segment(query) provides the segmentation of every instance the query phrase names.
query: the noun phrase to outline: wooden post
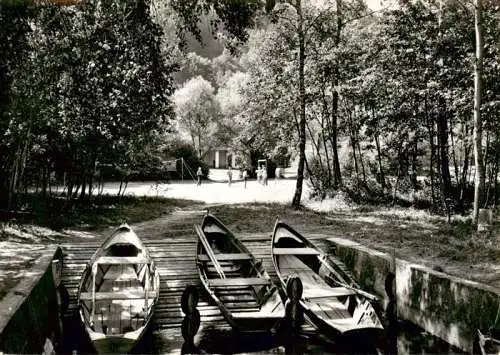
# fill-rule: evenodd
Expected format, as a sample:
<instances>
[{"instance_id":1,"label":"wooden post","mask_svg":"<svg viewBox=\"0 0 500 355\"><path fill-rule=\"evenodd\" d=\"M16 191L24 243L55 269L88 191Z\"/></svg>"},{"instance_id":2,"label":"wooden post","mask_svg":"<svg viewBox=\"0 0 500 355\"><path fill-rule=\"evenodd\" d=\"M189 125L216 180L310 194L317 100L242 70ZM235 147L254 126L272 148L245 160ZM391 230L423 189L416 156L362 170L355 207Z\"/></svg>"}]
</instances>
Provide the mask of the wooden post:
<instances>
[{"instance_id":1,"label":"wooden post","mask_svg":"<svg viewBox=\"0 0 500 355\"><path fill-rule=\"evenodd\" d=\"M95 263L93 264L92 273L92 306L91 319L91 323L95 322L94 321L95 309L95 303L96 283L96 279L97 267L97 263Z\"/></svg>"},{"instance_id":2,"label":"wooden post","mask_svg":"<svg viewBox=\"0 0 500 355\"><path fill-rule=\"evenodd\" d=\"M146 315L148 312L148 307L149 301L148 303L149 291L149 281L150 273L149 264L146 264L145 267L146 267L145 276L145 287L144 285L145 291L145 300L144 311Z\"/></svg>"},{"instance_id":3,"label":"wooden post","mask_svg":"<svg viewBox=\"0 0 500 355\"><path fill-rule=\"evenodd\" d=\"M491 209L479 209L477 231L481 233L486 233L490 231L491 230L491 226L493 222L493 214Z\"/></svg>"}]
</instances>

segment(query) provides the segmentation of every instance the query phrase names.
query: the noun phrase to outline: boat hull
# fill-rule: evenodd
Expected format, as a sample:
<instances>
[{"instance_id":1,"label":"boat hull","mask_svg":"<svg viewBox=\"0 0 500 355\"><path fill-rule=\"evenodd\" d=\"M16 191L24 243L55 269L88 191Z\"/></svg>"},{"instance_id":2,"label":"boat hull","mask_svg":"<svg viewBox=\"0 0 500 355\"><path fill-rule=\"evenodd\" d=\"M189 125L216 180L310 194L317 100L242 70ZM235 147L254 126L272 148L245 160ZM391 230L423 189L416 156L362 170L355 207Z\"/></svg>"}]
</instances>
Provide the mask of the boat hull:
<instances>
[{"instance_id":1,"label":"boat hull","mask_svg":"<svg viewBox=\"0 0 500 355\"><path fill-rule=\"evenodd\" d=\"M351 344L354 342L369 344L374 344L383 334L383 328L379 327L371 327L371 326L349 330L343 332L317 315L317 313L305 306L303 302L300 302L301 309L310 321L320 330L320 332L329 337L336 340L341 343Z\"/></svg>"},{"instance_id":2,"label":"boat hull","mask_svg":"<svg viewBox=\"0 0 500 355\"><path fill-rule=\"evenodd\" d=\"M151 325L159 295L160 275L146 248L128 225L121 225L111 236L107 238L91 258L84 271L79 285L78 296L79 318L89 341L97 353L129 353L135 349Z\"/></svg>"},{"instance_id":3,"label":"boat hull","mask_svg":"<svg viewBox=\"0 0 500 355\"><path fill-rule=\"evenodd\" d=\"M276 328L283 319L285 315L284 305L278 290L273 284L269 276L260 262L255 259L244 245L214 216L206 215L201 226L195 226L198 236L197 258L196 259L200 280L209 296L218 307L226 321L235 330L245 332L268 332ZM237 291L245 295L245 302L227 299L229 294ZM231 284L232 280L238 280L237 284Z\"/></svg>"},{"instance_id":4,"label":"boat hull","mask_svg":"<svg viewBox=\"0 0 500 355\"><path fill-rule=\"evenodd\" d=\"M241 317L236 314L231 314L224 317L228 322L235 330L247 332L269 332L277 328L277 327L283 319L284 314L279 316L269 317L256 316L248 317Z\"/></svg>"},{"instance_id":5,"label":"boat hull","mask_svg":"<svg viewBox=\"0 0 500 355\"><path fill-rule=\"evenodd\" d=\"M205 279L200 276L201 280L204 287L209 296L218 307L227 323L235 330L245 332L269 332L276 328L283 320L285 315L284 311L271 316L259 314L258 312L247 316L243 315L238 315L238 313L234 313L222 302L208 285Z\"/></svg>"},{"instance_id":6,"label":"boat hull","mask_svg":"<svg viewBox=\"0 0 500 355\"><path fill-rule=\"evenodd\" d=\"M277 221L273 232L271 252L273 264L281 284L282 289L290 299L294 298L304 314L319 331L333 340L340 345L347 345L346 352L351 348L360 349L373 348L383 334L384 329L377 315L367 297L373 296L351 285L356 285L348 276L329 262L327 257L310 242L292 228L281 222ZM296 283L297 278L300 282Z\"/></svg>"},{"instance_id":7,"label":"boat hull","mask_svg":"<svg viewBox=\"0 0 500 355\"><path fill-rule=\"evenodd\" d=\"M114 353L115 354L124 354L132 352L136 345L138 339L129 339L122 337L108 337L92 341L92 344L95 349L97 353L104 354Z\"/></svg>"}]
</instances>

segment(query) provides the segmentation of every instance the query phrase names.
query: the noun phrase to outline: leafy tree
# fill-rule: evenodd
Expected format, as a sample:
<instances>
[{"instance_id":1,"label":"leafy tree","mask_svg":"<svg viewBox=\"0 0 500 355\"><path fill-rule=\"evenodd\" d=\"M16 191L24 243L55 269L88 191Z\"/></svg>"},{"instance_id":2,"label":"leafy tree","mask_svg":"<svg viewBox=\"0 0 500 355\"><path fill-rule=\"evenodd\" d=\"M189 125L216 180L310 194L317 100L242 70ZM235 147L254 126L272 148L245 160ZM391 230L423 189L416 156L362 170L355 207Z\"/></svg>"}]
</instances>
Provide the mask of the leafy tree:
<instances>
[{"instance_id":1,"label":"leafy tree","mask_svg":"<svg viewBox=\"0 0 500 355\"><path fill-rule=\"evenodd\" d=\"M25 122L27 132L36 131L29 148L32 156L45 156L45 164L41 164L42 175L47 176L48 170L57 167L67 174L68 197L73 197L75 190L79 188L81 197L91 193L97 162L108 163L130 164L135 155L159 130L163 130L173 114L168 98L172 91L172 76L176 64L165 61L161 55L158 38L161 34L159 28L151 20L148 7L143 3L131 4L118 1L102 2L98 8L94 2L85 2L75 7L63 8L52 6L41 6L33 24L37 31L29 38L32 48L30 58L22 67L26 75L19 75L16 85L14 117L20 122ZM38 80L33 82L32 75Z\"/></svg>"},{"instance_id":2,"label":"leafy tree","mask_svg":"<svg viewBox=\"0 0 500 355\"><path fill-rule=\"evenodd\" d=\"M200 158L210 145L210 138L214 130L215 121L218 114L218 105L215 99L213 86L206 80L200 76L198 76L189 80L185 83L174 94L173 99L177 116L179 121L180 127L186 131L190 136L193 148L197 150Z\"/></svg>"}]
</instances>

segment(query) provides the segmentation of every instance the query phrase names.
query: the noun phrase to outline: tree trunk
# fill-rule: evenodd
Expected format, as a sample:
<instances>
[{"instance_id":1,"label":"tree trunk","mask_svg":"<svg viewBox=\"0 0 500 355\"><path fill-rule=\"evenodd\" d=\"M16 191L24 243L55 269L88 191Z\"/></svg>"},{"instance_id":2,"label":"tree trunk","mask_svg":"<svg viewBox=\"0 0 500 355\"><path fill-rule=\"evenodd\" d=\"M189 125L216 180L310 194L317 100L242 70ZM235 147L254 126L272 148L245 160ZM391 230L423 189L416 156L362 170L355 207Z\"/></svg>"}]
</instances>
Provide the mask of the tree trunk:
<instances>
[{"instance_id":1,"label":"tree trunk","mask_svg":"<svg viewBox=\"0 0 500 355\"><path fill-rule=\"evenodd\" d=\"M124 182L124 178L122 177L120 181L119 191L118 191L117 195L118 197L121 196L122 187Z\"/></svg>"},{"instance_id":2,"label":"tree trunk","mask_svg":"<svg viewBox=\"0 0 500 355\"><path fill-rule=\"evenodd\" d=\"M324 133L321 133L322 140L325 152L325 157L327 165L327 175L329 183L329 186L331 186L332 174L331 168L330 159L327 147L327 141L325 136Z\"/></svg>"},{"instance_id":3,"label":"tree trunk","mask_svg":"<svg viewBox=\"0 0 500 355\"><path fill-rule=\"evenodd\" d=\"M356 145L355 140L353 136L352 127L351 129L351 133L350 138L352 150L353 158L355 168L357 183L358 187L359 185L359 180L360 182L359 176L359 172L358 163L356 155Z\"/></svg>"},{"instance_id":4,"label":"tree trunk","mask_svg":"<svg viewBox=\"0 0 500 355\"><path fill-rule=\"evenodd\" d=\"M327 138L325 134L325 130L329 131L329 115L328 104L326 100L325 90L324 83L321 90L322 94L323 104L323 108L322 117L320 122L322 131L321 134L324 149L328 172L328 178L329 186L331 186L332 177L334 179L333 184L336 188L337 184L334 176L333 176L327 144ZM326 124L324 123L326 119Z\"/></svg>"},{"instance_id":5,"label":"tree trunk","mask_svg":"<svg viewBox=\"0 0 500 355\"><path fill-rule=\"evenodd\" d=\"M317 157L317 158L322 169L323 167L323 163L320 152L321 147L320 146L320 138L318 134L318 142L317 144L313 136L313 133L308 123L306 121L306 127L310 137L310 139L313 145L313 155L315 150Z\"/></svg>"},{"instance_id":6,"label":"tree trunk","mask_svg":"<svg viewBox=\"0 0 500 355\"><path fill-rule=\"evenodd\" d=\"M494 166L490 166L489 169L485 169L487 170L486 173L488 176L488 187L487 185L485 196L484 203L485 204L481 207L486 209L489 204L490 199L492 191L492 185L494 170Z\"/></svg>"},{"instance_id":7,"label":"tree trunk","mask_svg":"<svg viewBox=\"0 0 500 355\"><path fill-rule=\"evenodd\" d=\"M493 203L493 207L496 207L498 198L497 199L498 185L498 177L499 171L498 154L498 150L497 153L497 157L495 161L494 177L494 190Z\"/></svg>"},{"instance_id":8,"label":"tree trunk","mask_svg":"<svg viewBox=\"0 0 500 355\"><path fill-rule=\"evenodd\" d=\"M42 196L45 197L47 196L48 183L47 172L47 168L44 166L42 166Z\"/></svg>"},{"instance_id":9,"label":"tree trunk","mask_svg":"<svg viewBox=\"0 0 500 355\"><path fill-rule=\"evenodd\" d=\"M200 160L202 159L202 155L201 142L201 132L199 129L198 134L198 151Z\"/></svg>"},{"instance_id":10,"label":"tree trunk","mask_svg":"<svg viewBox=\"0 0 500 355\"><path fill-rule=\"evenodd\" d=\"M430 155L429 168L429 172L431 183L431 193L432 203L434 206L435 202L435 193L434 189L435 185L434 168L435 156L434 133L433 128L433 123L429 121L428 127L428 131L430 147Z\"/></svg>"},{"instance_id":11,"label":"tree trunk","mask_svg":"<svg viewBox=\"0 0 500 355\"><path fill-rule=\"evenodd\" d=\"M475 0L475 26L476 48L476 56L474 64L474 121L474 131L473 135L475 163L475 182L474 195L473 214L472 218L474 223L477 224L479 211L483 197L485 179L485 175L483 162L482 141L482 122L481 115L482 85L483 53L482 15L482 7L481 0Z\"/></svg>"},{"instance_id":12,"label":"tree trunk","mask_svg":"<svg viewBox=\"0 0 500 355\"><path fill-rule=\"evenodd\" d=\"M449 148L448 139L448 124L446 114L443 108L445 104L444 100L441 97L439 100L439 110L437 123L438 145L440 156L441 178L442 185L441 187L443 198L447 198L450 197L451 191L451 179L449 169L449 161L448 152Z\"/></svg>"},{"instance_id":13,"label":"tree trunk","mask_svg":"<svg viewBox=\"0 0 500 355\"><path fill-rule=\"evenodd\" d=\"M296 187L292 202L292 206L296 208L300 208L304 176L305 150L306 136L305 131L306 119L306 115L305 111L306 107L305 98L305 80L304 76L305 56L305 37L303 25L303 20L301 4L301 0L297 0L296 5L296 9L299 23L298 26L299 50L299 102L300 106L299 119L299 162L298 166Z\"/></svg>"},{"instance_id":14,"label":"tree trunk","mask_svg":"<svg viewBox=\"0 0 500 355\"><path fill-rule=\"evenodd\" d=\"M453 130L453 124L450 122L451 127L449 131L450 135L450 138L452 146L452 155L453 163L455 174L456 188L457 194L457 198L458 200L460 195L460 191L459 176L460 176L458 167L458 163L456 155L456 151L454 135Z\"/></svg>"},{"instance_id":15,"label":"tree trunk","mask_svg":"<svg viewBox=\"0 0 500 355\"><path fill-rule=\"evenodd\" d=\"M339 95L337 89L339 81L340 71L340 64L337 58L334 70L334 77L332 91L332 125L331 140L333 152L334 166L334 174L335 180L338 186L342 186L342 180L337 146L338 132L338 107ZM343 27L342 18L343 17L342 12L343 9L342 4L342 0L336 0L337 16L336 36L335 41L336 47L340 46L340 41Z\"/></svg>"},{"instance_id":16,"label":"tree trunk","mask_svg":"<svg viewBox=\"0 0 500 355\"><path fill-rule=\"evenodd\" d=\"M467 138L464 138L464 157L461 175L459 198L459 203L462 208L465 197L465 194L468 182L469 165L470 159L470 153L471 147L469 143ZM464 125L463 135L464 137L469 137L469 133L468 126Z\"/></svg>"},{"instance_id":17,"label":"tree trunk","mask_svg":"<svg viewBox=\"0 0 500 355\"><path fill-rule=\"evenodd\" d=\"M415 136L413 143L414 145L412 151L412 173L411 177L410 177L413 189L416 190L418 186L417 162L418 152L418 143L419 137L418 132Z\"/></svg>"},{"instance_id":18,"label":"tree trunk","mask_svg":"<svg viewBox=\"0 0 500 355\"><path fill-rule=\"evenodd\" d=\"M382 188L385 190L386 186L385 176L381 157L381 151L379 139L379 135L377 132L374 137L377 151L377 159L379 167L379 184L380 182Z\"/></svg>"},{"instance_id":19,"label":"tree trunk","mask_svg":"<svg viewBox=\"0 0 500 355\"><path fill-rule=\"evenodd\" d=\"M331 128L330 137L330 142L332 146L333 160L333 174L334 178L335 188L342 186L342 179L339 160L338 149L337 144L338 146L338 129L337 125L338 115L338 93L335 89L333 93L332 107L333 105L332 116Z\"/></svg>"},{"instance_id":20,"label":"tree trunk","mask_svg":"<svg viewBox=\"0 0 500 355\"><path fill-rule=\"evenodd\" d=\"M363 177L363 182L364 186L368 186L367 185L366 175L364 163L361 150L360 147L359 139L357 137L356 142L357 140L357 145L359 157L361 168L362 173Z\"/></svg>"},{"instance_id":21,"label":"tree trunk","mask_svg":"<svg viewBox=\"0 0 500 355\"><path fill-rule=\"evenodd\" d=\"M8 202L7 206L9 210L14 209L14 208L16 204L15 199L16 201L16 185L17 187L18 172L19 158L20 157L16 156L14 163L11 169L9 185L8 194Z\"/></svg>"},{"instance_id":22,"label":"tree trunk","mask_svg":"<svg viewBox=\"0 0 500 355\"><path fill-rule=\"evenodd\" d=\"M86 181L85 172L82 172L81 180L82 178L81 187L81 191L79 199L82 200L84 199L86 190Z\"/></svg>"},{"instance_id":23,"label":"tree trunk","mask_svg":"<svg viewBox=\"0 0 500 355\"><path fill-rule=\"evenodd\" d=\"M317 179L314 177L308 163L307 158L304 160L305 164L305 168L309 176L309 177L311 184L316 191L320 192L321 196L319 196L323 199L324 199L326 195L326 191L322 185L321 187L321 181L319 178Z\"/></svg>"},{"instance_id":24,"label":"tree trunk","mask_svg":"<svg viewBox=\"0 0 500 355\"><path fill-rule=\"evenodd\" d=\"M69 175L68 173L67 184L67 199L68 201L72 199L73 193L74 184L73 183L73 177L71 173Z\"/></svg>"}]
</instances>

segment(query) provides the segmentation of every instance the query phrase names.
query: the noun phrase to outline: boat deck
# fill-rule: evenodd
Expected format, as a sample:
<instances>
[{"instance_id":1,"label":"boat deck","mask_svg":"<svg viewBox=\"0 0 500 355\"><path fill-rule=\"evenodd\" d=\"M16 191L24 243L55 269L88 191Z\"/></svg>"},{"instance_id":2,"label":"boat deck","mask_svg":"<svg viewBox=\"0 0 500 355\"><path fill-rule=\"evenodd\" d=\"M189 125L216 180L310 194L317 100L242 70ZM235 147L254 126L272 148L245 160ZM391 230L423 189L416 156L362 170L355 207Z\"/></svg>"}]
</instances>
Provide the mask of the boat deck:
<instances>
[{"instance_id":1,"label":"boat deck","mask_svg":"<svg viewBox=\"0 0 500 355\"><path fill-rule=\"evenodd\" d=\"M181 326L184 316L180 307L180 298L185 287L189 285L197 285L200 291L200 298L198 307L201 317L201 326L198 333L201 338L213 329L221 330L230 328L216 305L210 302L208 297L204 293L200 282L195 263L195 258L197 238L193 225L201 222L204 211L179 211L177 218L166 217L161 229L148 223L143 223L133 226L134 230L149 250L158 268L161 278L159 302L156 307L153 338L154 353L179 353L179 347L175 348L176 344L182 344ZM84 268L91 256L98 248L103 240L100 236L93 240L86 240L79 243L65 244L61 245L64 252L63 283L69 294L69 306L64 315L65 331L75 331L78 322L77 313L77 289ZM257 260L262 260L264 267L275 283L279 284L270 255L270 233L262 234L237 233L237 235ZM235 288L222 291L224 299L232 309L244 311L253 309L257 306L247 287ZM327 244L320 239L311 239L320 248L327 250ZM66 345L67 350L73 350L81 345L71 343ZM314 331L310 325L304 325L304 331ZM231 266L222 262L221 266L229 268L226 272L231 272Z\"/></svg>"}]
</instances>

